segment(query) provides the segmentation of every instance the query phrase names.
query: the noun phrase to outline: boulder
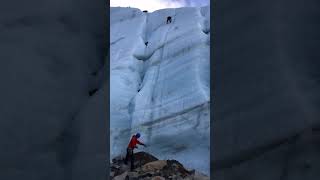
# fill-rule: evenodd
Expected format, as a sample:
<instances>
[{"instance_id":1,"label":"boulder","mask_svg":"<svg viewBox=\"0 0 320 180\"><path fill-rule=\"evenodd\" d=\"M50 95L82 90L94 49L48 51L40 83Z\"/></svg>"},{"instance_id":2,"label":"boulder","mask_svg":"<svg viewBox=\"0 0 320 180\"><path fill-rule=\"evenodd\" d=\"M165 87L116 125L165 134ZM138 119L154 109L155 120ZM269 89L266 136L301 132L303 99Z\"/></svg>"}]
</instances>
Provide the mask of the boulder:
<instances>
[{"instance_id":1,"label":"boulder","mask_svg":"<svg viewBox=\"0 0 320 180\"><path fill-rule=\"evenodd\" d=\"M165 178L160 176L156 176L151 179L152 180L165 180Z\"/></svg>"},{"instance_id":2,"label":"boulder","mask_svg":"<svg viewBox=\"0 0 320 180\"><path fill-rule=\"evenodd\" d=\"M152 155L148 153L144 152L138 152L134 154L134 158L137 166L142 166L150 162L157 161L158 159Z\"/></svg>"},{"instance_id":3,"label":"boulder","mask_svg":"<svg viewBox=\"0 0 320 180\"><path fill-rule=\"evenodd\" d=\"M159 161L154 161L146 164L143 166L142 167L142 171L147 172L153 171L154 172L158 170L160 170L164 168L167 164L167 161L165 160L157 160Z\"/></svg>"},{"instance_id":4,"label":"boulder","mask_svg":"<svg viewBox=\"0 0 320 180\"><path fill-rule=\"evenodd\" d=\"M122 174L117 176L112 179L114 180L125 180L129 179L128 172L127 171L123 173Z\"/></svg>"},{"instance_id":5,"label":"boulder","mask_svg":"<svg viewBox=\"0 0 320 180\"><path fill-rule=\"evenodd\" d=\"M139 160L135 160L136 162L139 161L144 165L140 166L135 166L135 169L132 171L130 171L129 166L124 164L123 160L119 159L113 159L113 164L112 162L110 166L111 172L111 179L119 180L123 179L134 180L163 180L167 179L176 180L206 180L210 178L193 170L185 169L183 165L179 161L173 160L159 160L152 155L145 152L140 152L135 154L135 157Z\"/></svg>"}]
</instances>

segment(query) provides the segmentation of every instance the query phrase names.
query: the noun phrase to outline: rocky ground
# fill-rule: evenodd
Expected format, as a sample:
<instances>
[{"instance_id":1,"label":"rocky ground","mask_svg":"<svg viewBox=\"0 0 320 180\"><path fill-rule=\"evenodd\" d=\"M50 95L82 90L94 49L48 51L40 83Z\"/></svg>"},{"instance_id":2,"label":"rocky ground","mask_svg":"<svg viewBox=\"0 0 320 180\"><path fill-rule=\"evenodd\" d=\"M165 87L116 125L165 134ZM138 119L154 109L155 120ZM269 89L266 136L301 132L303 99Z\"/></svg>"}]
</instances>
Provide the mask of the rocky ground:
<instances>
[{"instance_id":1,"label":"rocky ground","mask_svg":"<svg viewBox=\"0 0 320 180\"><path fill-rule=\"evenodd\" d=\"M160 160L150 154L143 152L139 152L134 154L135 162L135 169L132 171L130 171L130 166L124 164L122 155L113 159L110 168L110 179L115 180L164 180L168 179L175 180L184 180L182 179L191 180L209 180L209 177L198 172L194 170L187 170L182 164L175 160Z\"/></svg>"}]
</instances>

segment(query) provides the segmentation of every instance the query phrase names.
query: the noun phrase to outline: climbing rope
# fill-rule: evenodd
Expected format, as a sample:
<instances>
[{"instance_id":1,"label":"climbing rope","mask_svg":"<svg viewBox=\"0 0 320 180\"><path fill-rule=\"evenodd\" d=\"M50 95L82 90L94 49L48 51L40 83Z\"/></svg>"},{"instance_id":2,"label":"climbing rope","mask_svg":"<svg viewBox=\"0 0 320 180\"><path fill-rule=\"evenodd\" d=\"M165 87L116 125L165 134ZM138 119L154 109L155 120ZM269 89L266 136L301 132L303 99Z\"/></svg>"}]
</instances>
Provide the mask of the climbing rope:
<instances>
[{"instance_id":1,"label":"climbing rope","mask_svg":"<svg viewBox=\"0 0 320 180\"><path fill-rule=\"evenodd\" d=\"M163 91L164 87L167 87L165 83L164 84L162 88L161 86L160 92L161 96L160 105L161 106L163 102ZM172 24L174 23L176 18L175 18L177 14L176 13L176 9L174 9L173 18L173 22L169 23ZM169 32L169 30L171 30L173 26L171 25L168 29L167 34L166 32L165 43L167 40L167 36ZM165 46L163 46L162 57L161 55L161 60L163 59L164 49ZM164 79L168 78L167 77L166 72L164 75ZM160 70L160 65L159 68ZM161 66L161 63L160 64Z\"/></svg>"},{"instance_id":2,"label":"climbing rope","mask_svg":"<svg viewBox=\"0 0 320 180\"><path fill-rule=\"evenodd\" d=\"M150 99L150 105L148 108L148 104L147 100L144 104L143 114L142 118L145 122L146 109L147 110L157 107L156 106L153 99L155 95L156 82L158 81L160 77L161 63L163 59L164 53L166 49L165 48L165 44L167 41L168 35L173 26L172 25L168 27L164 37L163 44L161 51L160 60L159 58L160 63L159 64L157 69L156 67L156 72L153 73L153 78L151 82L152 82L153 88L152 86L152 91L149 96L148 99ZM149 38L148 35L147 27L148 21L148 16L147 14L146 21L146 29L145 31L146 35L145 39L147 40ZM162 96L164 87L160 87L160 96L161 94L160 105L161 105L163 101L163 97ZM150 138L151 136L151 129L145 127L140 127L142 131L143 130L150 131L147 133L150 133L148 137ZM176 13L176 9L174 9L173 22L169 23L172 24L175 22ZM150 118L153 120L153 113L152 111L149 113L152 113ZM165 76L164 76L165 78L167 77ZM150 140L149 138L148 140Z\"/></svg>"}]
</instances>

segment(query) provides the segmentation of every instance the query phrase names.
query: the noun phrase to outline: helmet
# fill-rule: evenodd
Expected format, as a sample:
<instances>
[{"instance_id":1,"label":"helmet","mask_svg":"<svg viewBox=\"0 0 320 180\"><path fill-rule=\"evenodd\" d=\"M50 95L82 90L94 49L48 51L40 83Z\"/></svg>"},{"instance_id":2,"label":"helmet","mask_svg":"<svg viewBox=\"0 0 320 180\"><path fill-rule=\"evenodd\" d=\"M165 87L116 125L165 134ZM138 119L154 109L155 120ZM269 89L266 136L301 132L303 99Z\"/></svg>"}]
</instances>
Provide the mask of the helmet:
<instances>
[{"instance_id":1,"label":"helmet","mask_svg":"<svg viewBox=\"0 0 320 180\"><path fill-rule=\"evenodd\" d=\"M136 136L138 139L140 137L140 133L137 133Z\"/></svg>"}]
</instances>

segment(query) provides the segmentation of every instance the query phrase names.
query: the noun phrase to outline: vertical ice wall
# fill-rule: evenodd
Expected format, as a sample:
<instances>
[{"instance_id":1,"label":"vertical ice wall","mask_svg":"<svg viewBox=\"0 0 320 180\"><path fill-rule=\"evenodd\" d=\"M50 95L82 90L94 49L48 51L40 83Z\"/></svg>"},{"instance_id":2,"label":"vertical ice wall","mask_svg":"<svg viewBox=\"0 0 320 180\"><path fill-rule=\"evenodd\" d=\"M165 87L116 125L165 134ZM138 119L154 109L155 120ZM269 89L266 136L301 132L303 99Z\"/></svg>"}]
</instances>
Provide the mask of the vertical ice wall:
<instances>
[{"instance_id":1,"label":"vertical ice wall","mask_svg":"<svg viewBox=\"0 0 320 180\"><path fill-rule=\"evenodd\" d=\"M110 108L111 116L110 114L111 123L110 121L111 133L110 139L111 153L111 157L125 151L125 147L128 140L127 140L130 135L131 122L130 113L130 104L132 99L137 93L141 80L140 73L143 62L136 59L133 55L136 50L140 46L144 46L144 43L141 37L145 21L145 17L141 11L137 9L117 8L111 8L111 15L110 56L110 96Z\"/></svg>"},{"instance_id":2,"label":"vertical ice wall","mask_svg":"<svg viewBox=\"0 0 320 180\"><path fill-rule=\"evenodd\" d=\"M209 174L209 108L210 104L209 83L209 27L209 7L202 8L184 8L159 10L152 13L144 13L137 9L123 8L111 8L111 89L111 158L124 152L131 134L138 131L142 133L142 140L149 144L148 148L143 150L165 159L177 159L190 168L194 168ZM166 24L166 16L172 16L172 23Z\"/></svg>"}]
</instances>

